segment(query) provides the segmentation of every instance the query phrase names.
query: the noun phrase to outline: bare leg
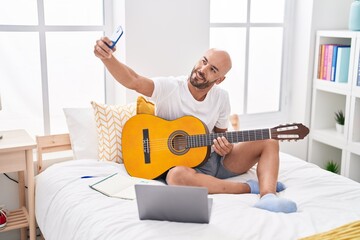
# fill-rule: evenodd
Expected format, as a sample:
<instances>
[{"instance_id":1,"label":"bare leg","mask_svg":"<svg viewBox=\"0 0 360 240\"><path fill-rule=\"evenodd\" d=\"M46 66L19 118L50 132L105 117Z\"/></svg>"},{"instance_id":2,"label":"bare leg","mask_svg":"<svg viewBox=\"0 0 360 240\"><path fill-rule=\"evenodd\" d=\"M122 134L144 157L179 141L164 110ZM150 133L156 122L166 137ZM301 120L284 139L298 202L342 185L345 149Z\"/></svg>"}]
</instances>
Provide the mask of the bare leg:
<instances>
[{"instance_id":1,"label":"bare leg","mask_svg":"<svg viewBox=\"0 0 360 240\"><path fill-rule=\"evenodd\" d=\"M226 156L224 160L224 166L232 172L241 174L244 173L257 163L257 174L259 182L260 188L260 195L262 196L268 193L275 193L279 168L279 148L278 141L272 140L265 140L263 141L249 142L237 144L234 147L231 153Z\"/></svg>"},{"instance_id":2,"label":"bare leg","mask_svg":"<svg viewBox=\"0 0 360 240\"><path fill-rule=\"evenodd\" d=\"M258 163L257 170L258 180L259 178L260 192L261 196L270 193L275 193L276 189L279 161L278 153L279 149L278 142L274 140L261 141L236 144L235 145L231 153L226 156L224 160L224 166L232 172L240 174L247 172L251 167ZM236 194L243 193L250 193L250 188L248 184L219 179L209 175L198 173L193 169L186 167L178 166L170 170L167 176L167 183L171 185L200 186L207 187L210 193L232 193Z\"/></svg>"},{"instance_id":3,"label":"bare leg","mask_svg":"<svg viewBox=\"0 0 360 240\"><path fill-rule=\"evenodd\" d=\"M204 187L208 188L209 194L220 193L231 193L235 194L246 193L250 193L250 189L249 185L243 183L235 182L224 180L219 179L212 176L196 172L194 169L187 167L180 166L172 168L168 173L166 181L170 185L174 185L195 186Z\"/></svg>"},{"instance_id":4,"label":"bare leg","mask_svg":"<svg viewBox=\"0 0 360 240\"><path fill-rule=\"evenodd\" d=\"M297 207L296 203L290 200L282 198L279 198L275 195L279 168L279 146L277 141L271 140L267 140L265 141L260 141L252 143L244 143L236 145L228 156L224 160L224 165L231 171L237 173L241 173L252 165L258 162L257 169L257 174L259 182L261 199L253 206L258 208L274 212L292 213L297 211Z\"/></svg>"}]
</instances>

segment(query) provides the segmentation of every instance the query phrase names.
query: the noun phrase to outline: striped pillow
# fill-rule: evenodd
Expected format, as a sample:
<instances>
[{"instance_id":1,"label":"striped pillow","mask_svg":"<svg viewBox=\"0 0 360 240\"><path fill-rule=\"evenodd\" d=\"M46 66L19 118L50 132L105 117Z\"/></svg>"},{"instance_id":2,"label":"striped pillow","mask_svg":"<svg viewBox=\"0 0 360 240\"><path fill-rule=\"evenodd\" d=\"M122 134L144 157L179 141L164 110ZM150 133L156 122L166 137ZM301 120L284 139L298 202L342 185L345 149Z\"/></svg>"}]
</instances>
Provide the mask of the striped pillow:
<instances>
[{"instance_id":1,"label":"striped pillow","mask_svg":"<svg viewBox=\"0 0 360 240\"><path fill-rule=\"evenodd\" d=\"M122 130L124 125L127 120L136 114L136 103L132 103L122 106L118 105L114 105L100 104L93 101L91 103L94 110L96 126L97 126L98 138L98 145L99 161L107 161L119 163L123 163L121 142Z\"/></svg>"}]
</instances>

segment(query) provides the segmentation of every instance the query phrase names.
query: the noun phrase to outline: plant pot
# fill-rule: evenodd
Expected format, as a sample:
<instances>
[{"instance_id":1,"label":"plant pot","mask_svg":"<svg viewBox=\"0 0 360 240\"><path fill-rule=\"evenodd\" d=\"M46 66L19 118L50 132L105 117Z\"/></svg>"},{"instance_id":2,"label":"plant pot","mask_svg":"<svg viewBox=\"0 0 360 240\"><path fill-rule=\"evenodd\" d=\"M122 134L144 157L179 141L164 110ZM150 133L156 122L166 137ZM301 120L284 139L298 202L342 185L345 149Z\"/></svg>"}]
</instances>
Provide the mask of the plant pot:
<instances>
[{"instance_id":1,"label":"plant pot","mask_svg":"<svg viewBox=\"0 0 360 240\"><path fill-rule=\"evenodd\" d=\"M338 133L343 134L344 132L344 125L343 125L336 123L336 129Z\"/></svg>"}]
</instances>

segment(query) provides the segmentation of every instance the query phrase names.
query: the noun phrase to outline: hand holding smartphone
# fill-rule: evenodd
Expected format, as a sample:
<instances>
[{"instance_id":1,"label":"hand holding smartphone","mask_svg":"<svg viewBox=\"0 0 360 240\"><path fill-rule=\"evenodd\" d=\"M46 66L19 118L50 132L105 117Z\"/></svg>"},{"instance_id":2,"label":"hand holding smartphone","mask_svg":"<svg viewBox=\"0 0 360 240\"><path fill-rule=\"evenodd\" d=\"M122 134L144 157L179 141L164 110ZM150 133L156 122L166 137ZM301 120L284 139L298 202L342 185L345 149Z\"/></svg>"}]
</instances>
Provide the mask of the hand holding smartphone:
<instances>
[{"instance_id":1,"label":"hand holding smartphone","mask_svg":"<svg viewBox=\"0 0 360 240\"><path fill-rule=\"evenodd\" d=\"M123 34L123 30L121 26L118 26L115 30L111 37L110 38L111 42L112 40L112 45L110 45L106 44L110 47L109 48L113 49L117 43L119 39L120 39Z\"/></svg>"}]
</instances>

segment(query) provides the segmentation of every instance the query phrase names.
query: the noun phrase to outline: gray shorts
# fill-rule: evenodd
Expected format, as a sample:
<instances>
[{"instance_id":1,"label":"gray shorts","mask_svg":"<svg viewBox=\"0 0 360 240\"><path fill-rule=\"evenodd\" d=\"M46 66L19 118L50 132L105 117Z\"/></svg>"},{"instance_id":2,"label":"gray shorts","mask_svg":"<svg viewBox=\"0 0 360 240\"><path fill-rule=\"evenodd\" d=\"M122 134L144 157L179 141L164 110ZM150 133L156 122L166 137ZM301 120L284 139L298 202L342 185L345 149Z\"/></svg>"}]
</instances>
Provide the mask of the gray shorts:
<instances>
[{"instance_id":1,"label":"gray shorts","mask_svg":"<svg viewBox=\"0 0 360 240\"><path fill-rule=\"evenodd\" d=\"M212 152L209 159L203 164L201 166L194 168L197 172L209 175L216 177L220 179L224 179L240 175L236 174L226 169L223 164L224 157L220 156L216 152Z\"/></svg>"}]
</instances>

